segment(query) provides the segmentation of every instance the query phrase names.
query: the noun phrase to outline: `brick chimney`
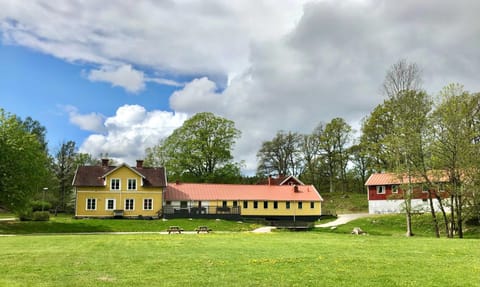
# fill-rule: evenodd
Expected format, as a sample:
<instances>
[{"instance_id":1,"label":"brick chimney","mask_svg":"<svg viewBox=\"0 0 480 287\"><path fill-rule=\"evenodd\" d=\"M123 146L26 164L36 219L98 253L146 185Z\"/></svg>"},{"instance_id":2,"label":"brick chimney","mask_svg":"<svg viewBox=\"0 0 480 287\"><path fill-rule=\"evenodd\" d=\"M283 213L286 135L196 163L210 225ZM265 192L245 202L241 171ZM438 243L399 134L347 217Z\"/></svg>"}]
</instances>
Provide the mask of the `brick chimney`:
<instances>
[{"instance_id":1,"label":"brick chimney","mask_svg":"<svg viewBox=\"0 0 480 287\"><path fill-rule=\"evenodd\" d=\"M272 176L270 174L268 177L268 185L271 185Z\"/></svg>"},{"instance_id":2,"label":"brick chimney","mask_svg":"<svg viewBox=\"0 0 480 287\"><path fill-rule=\"evenodd\" d=\"M296 184L293 186L294 192L299 192L299 189L297 185Z\"/></svg>"},{"instance_id":3,"label":"brick chimney","mask_svg":"<svg viewBox=\"0 0 480 287\"><path fill-rule=\"evenodd\" d=\"M144 160L136 160L136 167L139 168L143 168L143 164Z\"/></svg>"},{"instance_id":4,"label":"brick chimney","mask_svg":"<svg viewBox=\"0 0 480 287\"><path fill-rule=\"evenodd\" d=\"M109 159L105 159L105 158L101 160L102 162L102 167L108 167L109 165Z\"/></svg>"}]
</instances>

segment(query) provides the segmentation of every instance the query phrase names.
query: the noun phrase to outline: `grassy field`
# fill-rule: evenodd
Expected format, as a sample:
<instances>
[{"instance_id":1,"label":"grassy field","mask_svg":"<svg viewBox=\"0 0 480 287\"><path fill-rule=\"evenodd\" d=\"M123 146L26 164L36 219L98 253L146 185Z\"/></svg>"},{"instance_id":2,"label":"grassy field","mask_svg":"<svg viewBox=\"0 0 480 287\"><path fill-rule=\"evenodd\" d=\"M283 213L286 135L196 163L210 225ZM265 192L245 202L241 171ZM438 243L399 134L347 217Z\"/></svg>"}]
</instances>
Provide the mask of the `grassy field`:
<instances>
[{"instance_id":1,"label":"grassy field","mask_svg":"<svg viewBox=\"0 0 480 287\"><path fill-rule=\"evenodd\" d=\"M322 193L322 198L325 200L322 204L322 209L326 211L333 211L337 214L347 213L351 213L368 212L368 201L366 193Z\"/></svg>"},{"instance_id":2,"label":"grassy field","mask_svg":"<svg viewBox=\"0 0 480 287\"><path fill-rule=\"evenodd\" d=\"M480 281L480 240L454 240L426 238L395 238L383 236L359 236L308 232L284 232L265 234L242 233L194 235L190 234L160 235L145 234L129 235L64 235L0 237L0 286L222 286L477 286Z\"/></svg>"},{"instance_id":3,"label":"grassy field","mask_svg":"<svg viewBox=\"0 0 480 287\"><path fill-rule=\"evenodd\" d=\"M180 226L185 230L193 231L199 226L205 225L216 231L247 231L252 230L260 226L259 224L221 220L215 220L195 219L191 220L185 219L172 219L167 221L157 220L139 220L121 219L117 220L107 219L74 219L70 216L63 215L57 217L51 216L50 221L45 222L25 221L0 221L0 234L21 234L44 233L69 233L92 232L157 232L167 230L169 226L175 225Z\"/></svg>"}]
</instances>

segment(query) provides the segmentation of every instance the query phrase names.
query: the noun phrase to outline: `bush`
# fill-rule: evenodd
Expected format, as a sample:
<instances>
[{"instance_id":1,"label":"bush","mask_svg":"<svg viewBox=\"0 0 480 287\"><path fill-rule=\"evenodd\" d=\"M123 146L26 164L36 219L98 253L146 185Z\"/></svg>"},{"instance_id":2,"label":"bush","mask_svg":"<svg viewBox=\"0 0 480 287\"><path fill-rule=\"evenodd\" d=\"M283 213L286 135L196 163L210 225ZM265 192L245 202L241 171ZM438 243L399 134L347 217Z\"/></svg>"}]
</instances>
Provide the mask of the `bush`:
<instances>
[{"instance_id":1,"label":"bush","mask_svg":"<svg viewBox=\"0 0 480 287\"><path fill-rule=\"evenodd\" d=\"M48 211L52 207L51 203L50 203L46 201L42 201L38 200L36 201L32 201L30 204L32 208L33 211L39 211L46 210Z\"/></svg>"},{"instance_id":2,"label":"bush","mask_svg":"<svg viewBox=\"0 0 480 287\"><path fill-rule=\"evenodd\" d=\"M50 217L50 213L47 211L37 211L33 212L32 220L34 221L49 221Z\"/></svg>"},{"instance_id":3,"label":"bush","mask_svg":"<svg viewBox=\"0 0 480 287\"><path fill-rule=\"evenodd\" d=\"M32 220L33 216L32 209L30 208L28 208L17 212L17 215L20 221L28 221Z\"/></svg>"}]
</instances>

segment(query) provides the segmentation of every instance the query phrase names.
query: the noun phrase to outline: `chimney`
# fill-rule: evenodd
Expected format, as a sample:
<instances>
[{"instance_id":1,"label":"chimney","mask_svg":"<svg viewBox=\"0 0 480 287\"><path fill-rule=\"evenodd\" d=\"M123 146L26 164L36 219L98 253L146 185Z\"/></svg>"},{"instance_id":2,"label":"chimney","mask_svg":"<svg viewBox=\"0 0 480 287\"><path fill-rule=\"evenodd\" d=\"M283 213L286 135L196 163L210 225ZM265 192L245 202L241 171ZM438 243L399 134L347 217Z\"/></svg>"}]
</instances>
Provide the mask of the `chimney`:
<instances>
[{"instance_id":1,"label":"chimney","mask_svg":"<svg viewBox=\"0 0 480 287\"><path fill-rule=\"evenodd\" d=\"M268 185L271 185L271 181L272 177L270 174L268 177Z\"/></svg>"},{"instance_id":2,"label":"chimney","mask_svg":"<svg viewBox=\"0 0 480 287\"><path fill-rule=\"evenodd\" d=\"M109 159L104 159L106 158L102 159L102 167L108 167L109 165Z\"/></svg>"},{"instance_id":3,"label":"chimney","mask_svg":"<svg viewBox=\"0 0 480 287\"><path fill-rule=\"evenodd\" d=\"M145 161L141 160L137 160L136 163L136 167L139 168L143 168L143 162Z\"/></svg>"},{"instance_id":4,"label":"chimney","mask_svg":"<svg viewBox=\"0 0 480 287\"><path fill-rule=\"evenodd\" d=\"M176 185L179 185L180 183L180 181L178 180L176 180Z\"/></svg>"},{"instance_id":5,"label":"chimney","mask_svg":"<svg viewBox=\"0 0 480 287\"><path fill-rule=\"evenodd\" d=\"M293 188L294 188L294 192L299 192L298 186L296 185L294 185Z\"/></svg>"}]
</instances>

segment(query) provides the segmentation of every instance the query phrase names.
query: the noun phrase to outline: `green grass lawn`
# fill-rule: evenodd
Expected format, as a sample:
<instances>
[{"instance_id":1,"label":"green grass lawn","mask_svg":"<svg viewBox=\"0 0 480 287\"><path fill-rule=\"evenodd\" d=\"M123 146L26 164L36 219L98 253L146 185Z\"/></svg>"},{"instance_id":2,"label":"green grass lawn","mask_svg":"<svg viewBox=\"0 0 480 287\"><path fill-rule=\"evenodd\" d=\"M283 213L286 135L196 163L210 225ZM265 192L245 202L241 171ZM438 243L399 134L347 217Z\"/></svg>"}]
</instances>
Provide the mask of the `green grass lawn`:
<instances>
[{"instance_id":1,"label":"green grass lawn","mask_svg":"<svg viewBox=\"0 0 480 287\"><path fill-rule=\"evenodd\" d=\"M267 234L235 233L194 235L190 234L159 235L149 234L123 235L64 235L0 237L0 286L445 286L477 286L480 281L480 240L458 240L377 236L359 236L310 232L279 232Z\"/></svg>"},{"instance_id":2,"label":"green grass lawn","mask_svg":"<svg viewBox=\"0 0 480 287\"><path fill-rule=\"evenodd\" d=\"M369 217L358 219L337 227L333 229L329 228L318 228L314 231L326 233L350 233L354 227L359 227L370 235L376 235L400 237L405 236L406 230L406 220L404 214L393 214L389 215L373 215ZM422 237L433 237L435 236L433 223L431 214L427 213L422 215L416 215L412 216L412 229L415 236ZM474 226L464 225L464 238L480 238L480 226ZM445 237L445 230L441 221L440 224L441 237Z\"/></svg>"},{"instance_id":3,"label":"green grass lawn","mask_svg":"<svg viewBox=\"0 0 480 287\"><path fill-rule=\"evenodd\" d=\"M219 220L193 219L173 219L165 221L159 220L144 220L122 219L74 219L70 216L61 215L56 217L51 216L50 221L43 222L37 221L0 221L0 234L20 234L43 233L67 233L90 232L157 232L167 230L169 226L175 225L181 227L187 231L193 231L199 226L206 225L214 231L245 231L252 230L260 226L259 224L233 221Z\"/></svg>"}]
</instances>

